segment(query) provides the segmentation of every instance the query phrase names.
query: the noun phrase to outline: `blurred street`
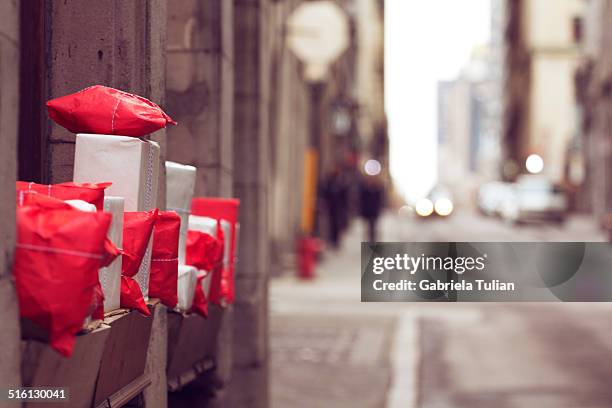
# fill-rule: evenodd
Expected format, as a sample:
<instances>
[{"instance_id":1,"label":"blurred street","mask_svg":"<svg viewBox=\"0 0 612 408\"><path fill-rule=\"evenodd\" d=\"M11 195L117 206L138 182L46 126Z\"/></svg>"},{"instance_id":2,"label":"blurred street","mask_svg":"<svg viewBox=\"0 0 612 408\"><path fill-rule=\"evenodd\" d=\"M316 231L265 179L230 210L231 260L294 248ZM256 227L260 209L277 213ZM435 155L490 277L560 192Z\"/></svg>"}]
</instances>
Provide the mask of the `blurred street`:
<instances>
[{"instance_id":1,"label":"blurred street","mask_svg":"<svg viewBox=\"0 0 612 408\"><path fill-rule=\"evenodd\" d=\"M359 242L365 231L361 222L354 222L348 231L338 252L328 251L318 269L318 277L312 281L300 281L289 275L272 280L270 300L271 320L270 326L272 403L274 407L493 407L562 407L602 408L612 406L612 396L608 384L612 369L605 356L612 356L612 339L606 334L612 327L612 305L556 303L524 304L481 303L467 304L409 304L361 303L359 283ZM583 219L572 218L562 225L511 227L501 221L472 214L453 218L422 221L387 214L381 221L381 240L493 240L596 240L600 238L596 229Z\"/></svg>"},{"instance_id":2,"label":"blurred street","mask_svg":"<svg viewBox=\"0 0 612 408\"><path fill-rule=\"evenodd\" d=\"M468 210L463 210L447 218L438 218L423 220L418 220L407 218L393 221L387 220L384 227L391 229L389 240L410 242L449 241L505 242L520 241L606 241L605 234L594 225L592 218L581 216L571 216L563 223L536 223L513 225L498 218L484 216L476 212Z\"/></svg>"}]
</instances>

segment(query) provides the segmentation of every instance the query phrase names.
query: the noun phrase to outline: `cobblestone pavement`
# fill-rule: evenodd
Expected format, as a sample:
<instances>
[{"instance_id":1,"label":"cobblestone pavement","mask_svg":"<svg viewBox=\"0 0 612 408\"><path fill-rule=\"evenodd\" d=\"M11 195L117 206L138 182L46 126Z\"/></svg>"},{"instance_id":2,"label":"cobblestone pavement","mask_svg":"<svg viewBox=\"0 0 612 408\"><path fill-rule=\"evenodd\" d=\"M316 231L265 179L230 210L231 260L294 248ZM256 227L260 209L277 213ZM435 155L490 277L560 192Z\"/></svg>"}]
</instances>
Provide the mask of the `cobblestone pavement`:
<instances>
[{"instance_id":1,"label":"cobblestone pavement","mask_svg":"<svg viewBox=\"0 0 612 408\"><path fill-rule=\"evenodd\" d=\"M356 223L347 235L342 250L328 254L319 269L319 278L309 282L301 282L290 276L273 280L271 287L271 363L273 407L374 407L471 408L597 408L612 407L612 363L612 304L505 304L501 303L439 304L396 304L360 303L359 272L359 244L362 228ZM467 214L447 221L439 220L422 222L386 217L381 228L384 240L430 241L441 240L519 241L542 240L598 240L602 237L582 219L571 219L565 226L547 225L512 228L498 221ZM401 330L413 334L410 344L397 344ZM390 388L393 393L405 391L401 399L388 398ZM408 329L403 325L398 322L409 322Z\"/></svg>"}]
</instances>

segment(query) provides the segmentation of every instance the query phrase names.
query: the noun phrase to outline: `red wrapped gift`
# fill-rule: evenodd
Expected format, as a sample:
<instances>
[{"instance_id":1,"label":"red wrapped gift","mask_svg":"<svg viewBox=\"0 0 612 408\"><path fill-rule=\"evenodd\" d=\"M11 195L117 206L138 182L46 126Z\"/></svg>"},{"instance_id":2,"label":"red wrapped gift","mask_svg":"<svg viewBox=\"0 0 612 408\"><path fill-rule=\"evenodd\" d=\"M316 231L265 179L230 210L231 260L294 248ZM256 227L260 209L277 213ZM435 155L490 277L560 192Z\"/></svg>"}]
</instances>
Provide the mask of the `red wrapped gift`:
<instances>
[{"instance_id":1,"label":"red wrapped gift","mask_svg":"<svg viewBox=\"0 0 612 408\"><path fill-rule=\"evenodd\" d=\"M32 191L22 191L19 198L20 206L36 206L48 209L62 209L66 210L77 209L73 206L62 200L51 197ZM103 319L103 308L104 296L101 284L98 279L89 313L93 319ZM101 263L101 267L105 267L114 261L115 258L121 254L120 249L116 247L110 239L106 236L104 243L104 249L103 258Z\"/></svg>"},{"instance_id":2,"label":"red wrapped gift","mask_svg":"<svg viewBox=\"0 0 612 408\"><path fill-rule=\"evenodd\" d=\"M30 320L48 332L51 346L66 357L71 355L76 335L82 328L84 320L90 313L94 293L99 282L98 271L105 258L105 242L112 215L102 212L82 212L72 208L63 208L59 205L47 207L41 204L24 206L17 208L17 240L13 268L21 316Z\"/></svg>"},{"instance_id":3,"label":"red wrapped gift","mask_svg":"<svg viewBox=\"0 0 612 408\"><path fill-rule=\"evenodd\" d=\"M229 264L223 270L221 274L220 291L218 296L223 298L229 303L233 303L235 298L234 277L235 262L237 251L237 236L238 226L239 208L240 200L231 198L197 197L192 200L192 215L204 216L229 222L231 226L231 233L229 253ZM211 302L217 296L216 291L215 277L213 274L213 279L211 283Z\"/></svg>"},{"instance_id":4,"label":"red wrapped gift","mask_svg":"<svg viewBox=\"0 0 612 408\"><path fill-rule=\"evenodd\" d=\"M196 313L200 315L205 318L209 317L208 316L208 302L204 291L202 282L207 274L203 273L198 275L192 307L190 311L192 313Z\"/></svg>"},{"instance_id":5,"label":"red wrapped gift","mask_svg":"<svg viewBox=\"0 0 612 408\"><path fill-rule=\"evenodd\" d=\"M186 249L186 264L196 267L200 270L211 271L218 267L222 261L223 255L223 240L212 236L209 234L199 231L189 230L187 234Z\"/></svg>"},{"instance_id":6,"label":"red wrapped gift","mask_svg":"<svg viewBox=\"0 0 612 408\"><path fill-rule=\"evenodd\" d=\"M156 219L159 211L155 209L148 212L124 212L122 275L120 301L121 307L137 309L146 316L150 315L150 312L146 305L140 288L134 277L138 273L140 265L145 255L150 237L151 237Z\"/></svg>"},{"instance_id":7,"label":"red wrapped gift","mask_svg":"<svg viewBox=\"0 0 612 408\"><path fill-rule=\"evenodd\" d=\"M115 89L99 85L94 85L78 92L51 100L46 103L49 115L56 123L74 133L86 133L140 137L144 136L165 127L168 123L176 124L159 106L145 98Z\"/></svg>"},{"instance_id":8,"label":"red wrapped gift","mask_svg":"<svg viewBox=\"0 0 612 408\"><path fill-rule=\"evenodd\" d=\"M98 211L103 211L104 195L104 190L112 184L111 182L101 183L77 183L71 182L49 185L36 184L32 182L16 181L16 197L18 206L23 205L23 192L36 192L51 197L62 200L66 200L79 199L95 205Z\"/></svg>"},{"instance_id":9,"label":"red wrapped gift","mask_svg":"<svg viewBox=\"0 0 612 408\"><path fill-rule=\"evenodd\" d=\"M170 308L174 308L177 304L178 300L177 291L178 269L178 244L180 232L181 218L175 211L168 211L166 212L159 212L154 227L150 277L149 284L149 296L159 298L162 303Z\"/></svg>"}]
</instances>

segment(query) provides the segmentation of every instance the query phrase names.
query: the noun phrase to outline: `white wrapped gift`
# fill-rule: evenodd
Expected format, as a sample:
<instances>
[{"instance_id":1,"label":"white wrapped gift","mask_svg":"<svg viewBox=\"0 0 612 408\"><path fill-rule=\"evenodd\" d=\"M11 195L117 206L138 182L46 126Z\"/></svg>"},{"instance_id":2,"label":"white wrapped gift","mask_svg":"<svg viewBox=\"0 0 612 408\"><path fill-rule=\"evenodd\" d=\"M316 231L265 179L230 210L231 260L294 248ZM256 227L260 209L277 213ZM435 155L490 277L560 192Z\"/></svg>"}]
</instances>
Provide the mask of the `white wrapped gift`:
<instances>
[{"instance_id":1,"label":"white wrapped gift","mask_svg":"<svg viewBox=\"0 0 612 408\"><path fill-rule=\"evenodd\" d=\"M148 211L157 207L157 200L160 148L156 142L131 137L112 135L84 134L76 134L74 169L74 182L112 182L111 186L106 189L106 195L124 197L125 201L124 211Z\"/></svg>"},{"instance_id":2,"label":"white wrapped gift","mask_svg":"<svg viewBox=\"0 0 612 408\"><path fill-rule=\"evenodd\" d=\"M188 311L192 307L197 281L197 270L194 266L180 265L179 266L177 289L178 301L176 308L181 311Z\"/></svg>"},{"instance_id":3,"label":"white wrapped gift","mask_svg":"<svg viewBox=\"0 0 612 408\"><path fill-rule=\"evenodd\" d=\"M157 207L158 180L160 156L160 146L155 142L128 136L89 134L77 134L76 139L74 169L74 182L112 182L111 186L106 189L106 193L112 196L124 197L124 211L148 211ZM148 299L148 286L150 270L150 261L152 249L152 236L135 279L139 285L145 299Z\"/></svg>"},{"instance_id":4,"label":"white wrapped gift","mask_svg":"<svg viewBox=\"0 0 612 408\"><path fill-rule=\"evenodd\" d=\"M121 281L122 257L118 256L108 267L101 268L99 272L99 277L102 287L104 295L104 313L120 308L120 295ZM108 233L108 237L118 248L122 248L123 240L123 225L124 201L123 197L105 196L104 201L104 211L112 214L112 221Z\"/></svg>"},{"instance_id":5,"label":"white wrapped gift","mask_svg":"<svg viewBox=\"0 0 612 408\"><path fill-rule=\"evenodd\" d=\"M169 161L165 161L166 175L166 209L177 212L181 219L181 223L179 241L179 262L184 265L185 259L185 252L188 227L188 223L191 207L191 203L194 193L196 177L196 168L193 166L181 164Z\"/></svg>"},{"instance_id":6,"label":"white wrapped gift","mask_svg":"<svg viewBox=\"0 0 612 408\"><path fill-rule=\"evenodd\" d=\"M97 212L96 206L85 201L77 199L73 199L71 200L64 200L64 202L68 204L73 208L80 211L87 212ZM92 322L92 316L90 315L85 318L83 325L86 326ZM94 305L94 307L96 306L98 305Z\"/></svg>"}]
</instances>

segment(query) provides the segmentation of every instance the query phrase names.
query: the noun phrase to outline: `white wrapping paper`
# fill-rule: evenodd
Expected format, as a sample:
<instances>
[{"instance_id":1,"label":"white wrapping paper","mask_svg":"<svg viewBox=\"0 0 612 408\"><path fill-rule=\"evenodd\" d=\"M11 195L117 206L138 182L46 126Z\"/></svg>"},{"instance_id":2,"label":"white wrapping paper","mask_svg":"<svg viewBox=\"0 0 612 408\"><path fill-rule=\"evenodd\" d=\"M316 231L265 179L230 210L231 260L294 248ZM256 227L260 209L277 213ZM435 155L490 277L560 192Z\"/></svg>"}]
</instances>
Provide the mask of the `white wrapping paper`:
<instances>
[{"instance_id":1,"label":"white wrapping paper","mask_svg":"<svg viewBox=\"0 0 612 408\"><path fill-rule=\"evenodd\" d=\"M132 137L112 135L77 134L76 139L74 169L74 182L113 182L106 190L107 195L124 197L125 201L124 211L148 211L157 207L157 199L160 147L157 143Z\"/></svg>"},{"instance_id":2,"label":"white wrapping paper","mask_svg":"<svg viewBox=\"0 0 612 408\"><path fill-rule=\"evenodd\" d=\"M153 232L150 237L146 251L141 264L137 273L134 278L138 283L142 293L145 301L149 299L148 295L149 285L150 271L152 251L153 237Z\"/></svg>"},{"instance_id":3,"label":"white wrapping paper","mask_svg":"<svg viewBox=\"0 0 612 408\"><path fill-rule=\"evenodd\" d=\"M97 210L96 206L85 201L77 199L72 199L74 200L65 200L65 202L75 209L85 212L96 212Z\"/></svg>"},{"instance_id":4,"label":"white wrapping paper","mask_svg":"<svg viewBox=\"0 0 612 408\"><path fill-rule=\"evenodd\" d=\"M224 267L228 267L230 263L231 245L232 242L231 225L227 220L221 220L221 227L223 231L224 235L224 252L223 261Z\"/></svg>"},{"instance_id":5,"label":"white wrapping paper","mask_svg":"<svg viewBox=\"0 0 612 408\"><path fill-rule=\"evenodd\" d=\"M99 269L99 277L104 295L104 313L120 308L120 294L121 282L122 256L119 256L107 267ZM112 221L108 233L108 237L118 248L122 248L123 240L123 224L124 202L123 197L105 196L104 201L104 211L112 214Z\"/></svg>"},{"instance_id":6,"label":"white wrapping paper","mask_svg":"<svg viewBox=\"0 0 612 408\"><path fill-rule=\"evenodd\" d=\"M237 222L235 225L235 236L233 237L234 241L234 257L233 261L234 261L233 265L234 271L237 266L238 260L238 255L240 232L240 223Z\"/></svg>"},{"instance_id":7,"label":"white wrapping paper","mask_svg":"<svg viewBox=\"0 0 612 408\"><path fill-rule=\"evenodd\" d=\"M113 182L111 186L105 190L108 195L124 197L124 211L149 211L157 206L157 200L160 148L157 142L131 137L112 135L84 134L77 134L76 139L74 169L74 182ZM148 299L148 289L150 269L150 261L152 249L152 236L135 279L138 283L145 299Z\"/></svg>"},{"instance_id":8,"label":"white wrapping paper","mask_svg":"<svg viewBox=\"0 0 612 408\"><path fill-rule=\"evenodd\" d=\"M201 282L202 288L205 294L207 299L209 299L210 291L210 286L212 277L212 273L206 271L202 271L200 272L204 274L204 277Z\"/></svg>"},{"instance_id":9,"label":"white wrapping paper","mask_svg":"<svg viewBox=\"0 0 612 408\"><path fill-rule=\"evenodd\" d=\"M86 202L82 200L75 199L73 200L63 200L73 208L80 211L85 212L97 212L96 206ZM85 319L83 324L85 328L93 320L91 314L85 318ZM93 306L97 308L97 304Z\"/></svg>"},{"instance_id":10,"label":"white wrapping paper","mask_svg":"<svg viewBox=\"0 0 612 408\"><path fill-rule=\"evenodd\" d=\"M189 225L188 229L190 230L203 232L215 237L217 236L217 220L213 219L214 218L200 216L190 215L189 218Z\"/></svg>"},{"instance_id":11,"label":"white wrapping paper","mask_svg":"<svg viewBox=\"0 0 612 408\"><path fill-rule=\"evenodd\" d=\"M178 302L176 309L183 311L188 311L192 306L197 280L197 270L195 267L184 265L179 265L178 280L177 288Z\"/></svg>"},{"instance_id":12,"label":"white wrapping paper","mask_svg":"<svg viewBox=\"0 0 612 408\"><path fill-rule=\"evenodd\" d=\"M188 228L188 223L194 191L196 178L196 169L194 166L184 165L169 161L165 161L166 173L166 209L177 212L181 218L181 222L179 242L179 263L184 264L185 260L185 256L186 240Z\"/></svg>"}]
</instances>

